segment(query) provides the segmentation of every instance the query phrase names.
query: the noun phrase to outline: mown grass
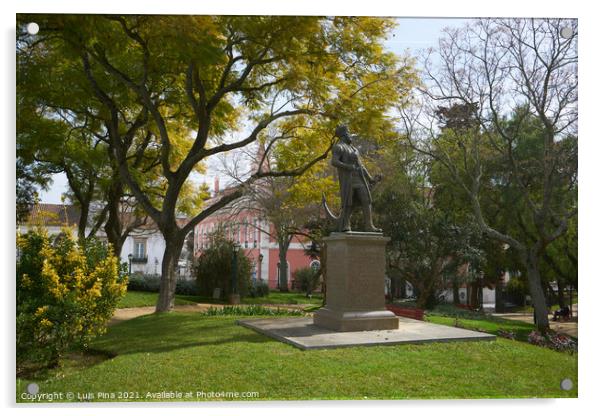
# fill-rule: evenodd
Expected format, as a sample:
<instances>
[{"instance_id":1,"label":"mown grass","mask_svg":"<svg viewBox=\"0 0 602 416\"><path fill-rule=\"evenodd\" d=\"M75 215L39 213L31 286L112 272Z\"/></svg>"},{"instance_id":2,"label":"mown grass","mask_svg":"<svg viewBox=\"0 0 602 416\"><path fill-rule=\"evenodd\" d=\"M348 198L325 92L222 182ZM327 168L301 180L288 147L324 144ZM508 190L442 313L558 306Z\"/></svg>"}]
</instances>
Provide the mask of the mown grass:
<instances>
[{"instance_id":1,"label":"mown grass","mask_svg":"<svg viewBox=\"0 0 602 416\"><path fill-rule=\"evenodd\" d=\"M75 393L90 392L129 392L134 394L121 400L154 400L146 396L147 392L173 391L192 392L192 396L181 400L198 400L195 392L259 392L258 400L366 399L500 398L517 397L577 397L577 356L500 338L492 342L457 342L302 351L234 324L237 317L204 317L197 313L176 313L147 315L110 327L107 334L94 342L90 347L106 352L111 358L86 368L67 365L45 380L37 380L41 393L52 392ZM30 380L18 379L17 384L17 401L25 401L21 396ZM576 387L569 391L560 390L560 381L569 377Z\"/></svg>"},{"instance_id":2,"label":"mown grass","mask_svg":"<svg viewBox=\"0 0 602 416\"><path fill-rule=\"evenodd\" d=\"M259 297L247 297L242 299L240 303L249 304L281 304L304 305L322 305L322 294L315 294L310 298L306 297L304 293L290 292L270 292L269 296Z\"/></svg>"},{"instance_id":3,"label":"mown grass","mask_svg":"<svg viewBox=\"0 0 602 416\"><path fill-rule=\"evenodd\" d=\"M534 325L529 323L514 320L500 319L502 318L492 319L473 319L457 318L445 316L427 315L424 319L429 322L450 326L458 326L463 328L485 332L499 336L500 330L514 333L517 340L522 341L527 341L529 333L536 329Z\"/></svg>"},{"instance_id":4,"label":"mown grass","mask_svg":"<svg viewBox=\"0 0 602 416\"><path fill-rule=\"evenodd\" d=\"M158 293L137 291L128 291L124 297L120 301L117 306L119 308L128 308L152 306L156 305L158 297ZM176 295L175 301L176 305L182 305L200 303L195 301L194 297L180 295Z\"/></svg>"},{"instance_id":5,"label":"mown grass","mask_svg":"<svg viewBox=\"0 0 602 416\"><path fill-rule=\"evenodd\" d=\"M425 315L425 320L433 323L451 326L456 326L468 329L499 335L501 331L510 332L514 334L516 340L527 342L528 336L532 331L537 329L533 323L503 318L489 314L462 309L449 305L438 305L434 310L428 311Z\"/></svg>"},{"instance_id":6,"label":"mown grass","mask_svg":"<svg viewBox=\"0 0 602 416\"><path fill-rule=\"evenodd\" d=\"M322 295L313 295L312 298L308 298L303 294L292 292L287 293L275 292L271 292L268 296L251 298L253 297L248 297L241 299L241 303L250 305L269 304L281 305L282 304L305 305L322 305ZM158 293L137 291L128 291L117 307L120 308L127 308L151 306L155 306L157 302ZM181 305L199 303L221 304L225 302L208 297L189 295L176 295L176 305Z\"/></svg>"}]
</instances>

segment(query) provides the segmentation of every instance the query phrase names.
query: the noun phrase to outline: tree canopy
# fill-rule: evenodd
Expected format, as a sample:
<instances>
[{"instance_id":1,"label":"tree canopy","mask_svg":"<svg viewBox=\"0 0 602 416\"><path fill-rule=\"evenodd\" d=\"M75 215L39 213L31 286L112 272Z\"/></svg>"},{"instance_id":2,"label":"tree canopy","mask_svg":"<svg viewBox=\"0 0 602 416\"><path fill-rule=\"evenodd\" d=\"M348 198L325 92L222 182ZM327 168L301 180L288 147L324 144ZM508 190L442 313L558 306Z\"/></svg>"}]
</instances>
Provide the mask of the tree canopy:
<instances>
[{"instance_id":1,"label":"tree canopy","mask_svg":"<svg viewBox=\"0 0 602 416\"><path fill-rule=\"evenodd\" d=\"M57 61L67 69L60 85L71 88L79 94L73 105L81 103L81 112L91 111L101 124L100 131L109 148L109 154L121 181L161 231L167 243L162 272L163 279L157 310L164 311L173 307L174 267L185 237L200 221L241 196L247 186L262 177L300 175L325 158L332 143L332 133L337 123L350 121L365 131L378 132L391 130L392 122L385 116L392 105L407 93L415 78L411 66L385 51L382 42L394 24L392 19L356 17L344 18L277 16L156 16L36 15L43 37L39 51L41 55L55 51L64 59ZM243 148L262 139L268 152L289 150L291 156L276 170L250 172L232 192L200 208L201 197L192 205L183 203L192 172L212 156ZM191 219L183 227L176 222L179 211L188 212ZM271 138L266 137L268 126L280 132ZM154 180L147 180L149 171L156 175Z\"/></svg>"}]
</instances>

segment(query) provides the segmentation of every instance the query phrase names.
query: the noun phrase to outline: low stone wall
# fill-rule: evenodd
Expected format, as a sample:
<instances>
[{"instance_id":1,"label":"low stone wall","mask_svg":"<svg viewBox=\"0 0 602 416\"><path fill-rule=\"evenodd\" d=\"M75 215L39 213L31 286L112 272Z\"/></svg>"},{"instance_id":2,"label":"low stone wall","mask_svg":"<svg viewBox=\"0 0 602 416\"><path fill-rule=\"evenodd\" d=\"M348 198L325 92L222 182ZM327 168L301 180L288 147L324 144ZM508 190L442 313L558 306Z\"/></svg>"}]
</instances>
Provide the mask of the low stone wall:
<instances>
[{"instance_id":1,"label":"low stone wall","mask_svg":"<svg viewBox=\"0 0 602 416\"><path fill-rule=\"evenodd\" d=\"M395 305L389 305L391 304L385 306L389 311L393 312L396 316L400 316L418 320L424 320L424 309L409 308L405 308Z\"/></svg>"}]
</instances>

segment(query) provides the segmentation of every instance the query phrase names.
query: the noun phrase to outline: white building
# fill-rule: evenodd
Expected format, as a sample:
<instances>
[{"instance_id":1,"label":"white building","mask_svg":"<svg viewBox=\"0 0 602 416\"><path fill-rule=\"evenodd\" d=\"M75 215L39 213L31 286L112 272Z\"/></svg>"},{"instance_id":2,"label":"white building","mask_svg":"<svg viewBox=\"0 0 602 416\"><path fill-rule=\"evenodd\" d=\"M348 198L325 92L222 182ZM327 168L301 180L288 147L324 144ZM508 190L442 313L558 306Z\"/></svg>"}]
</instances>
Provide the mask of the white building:
<instances>
[{"instance_id":1,"label":"white building","mask_svg":"<svg viewBox=\"0 0 602 416\"><path fill-rule=\"evenodd\" d=\"M149 219L146 224L139 227L132 231L123 244L120 256L120 261L129 265L131 259L131 272L149 275L161 275L161 267L165 246L165 240L155 224ZM18 224L18 232L25 233L31 228L42 227L51 235L58 235L67 227L75 238L77 234L77 227L80 215L78 208L72 205L52 204L41 203L34 206L26 223ZM189 267L185 259L187 254L185 247L181 257L179 273L183 275L190 275ZM96 233L97 238L106 241L106 235L102 226ZM87 228L85 233L89 233L91 228ZM187 219L181 219L183 223Z\"/></svg>"}]
</instances>

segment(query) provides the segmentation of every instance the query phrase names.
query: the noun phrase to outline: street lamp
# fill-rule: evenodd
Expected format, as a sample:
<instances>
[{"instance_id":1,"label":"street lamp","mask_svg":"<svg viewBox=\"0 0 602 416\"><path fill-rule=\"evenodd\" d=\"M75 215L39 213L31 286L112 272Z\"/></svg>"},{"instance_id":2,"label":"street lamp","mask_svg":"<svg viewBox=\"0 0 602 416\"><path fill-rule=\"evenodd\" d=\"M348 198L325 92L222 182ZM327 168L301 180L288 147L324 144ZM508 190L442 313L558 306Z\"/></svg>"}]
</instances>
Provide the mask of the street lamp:
<instances>
[{"instance_id":1,"label":"street lamp","mask_svg":"<svg viewBox=\"0 0 602 416\"><path fill-rule=\"evenodd\" d=\"M240 304L240 295L238 292L237 282L238 262L238 252L240 245L234 242L233 248L232 265L231 270L232 268L231 279L231 292L229 296L229 304Z\"/></svg>"},{"instance_id":2,"label":"street lamp","mask_svg":"<svg viewBox=\"0 0 602 416\"><path fill-rule=\"evenodd\" d=\"M259 265L258 270L259 268L258 278L259 276L259 281L262 282L262 263L264 256L264 255L260 253L258 257Z\"/></svg>"},{"instance_id":3,"label":"street lamp","mask_svg":"<svg viewBox=\"0 0 602 416\"><path fill-rule=\"evenodd\" d=\"M132 265L133 254L130 253L128 256L129 262L129 275L131 275Z\"/></svg>"}]
</instances>

